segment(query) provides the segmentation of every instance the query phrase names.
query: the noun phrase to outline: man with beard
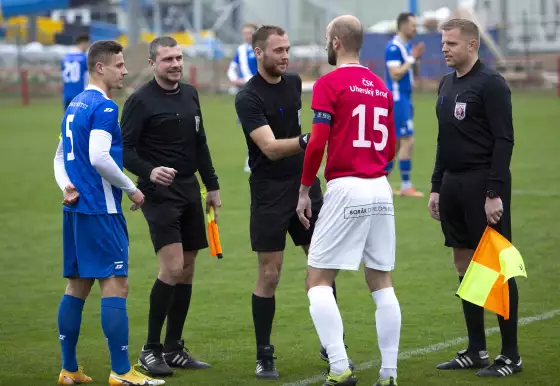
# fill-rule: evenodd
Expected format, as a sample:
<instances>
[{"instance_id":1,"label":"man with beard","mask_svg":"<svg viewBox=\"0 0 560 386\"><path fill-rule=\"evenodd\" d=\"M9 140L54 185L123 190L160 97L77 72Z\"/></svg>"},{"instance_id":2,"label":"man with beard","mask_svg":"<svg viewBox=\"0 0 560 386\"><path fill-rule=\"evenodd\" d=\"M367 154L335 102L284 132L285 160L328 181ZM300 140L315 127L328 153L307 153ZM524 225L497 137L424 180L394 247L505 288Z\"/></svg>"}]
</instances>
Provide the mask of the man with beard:
<instances>
[{"instance_id":1,"label":"man with beard","mask_svg":"<svg viewBox=\"0 0 560 386\"><path fill-rule=\"evenodd\" d=\"M172 37L159 37L152 41L149 48L149 63L154 72L154 79L138 89L130 96L124 105L121 124L123 133L124 166L138 177L138 185L146 197L142 210L149 227L152 243L159 260L159 273L151 291L147 341L140 354L139 362L150 374L162 376L173 374L171 367L184 368L207 368L211 366L193 358L184 345L182 334L191 298L195 259L198 251L208 247L199 183L194 173L198 171L207 190L206 212L213 206L217 217L221 204L218 183L207 144L198 94L195 88L181 82L183 67L183 54L181 48ZM161 345L161 331L167 315L167 328L164 345Z\"/></svg>"},{"instance_id":2,"label":"man with beard","mask_svg":"<svg viewBox=\"0 0 560 386\"><path fill-rule=\"evenodd\" d=\"M414 83L413 66L422 55L424 51L424 44L420 43L413 47L410 42L416 34L416 17L411 13L400 13L397 19L397 25L398 31L395 37L388 43L385 53L385 75L387 87L391 90L394 100L394 114L397 139L397 148L401 178L401 189L397 191L399 195L413 197L423 197L423 193L416 190L411 182L412 156L414 141L412 92ZM392 160L387 166L387 171L391 173L393 166Z\"/></svg>"},{"instance_id":3,"label":"man with beard","mask_svg":"<svg viewBox=\"0 0 560 386\"><path fill-rule=\"evenodd\" d=\"M380 378L375 386L396 386L398 349L400 337L401 315L399 303L393 288L391 273L395 265L395 224L392 192L387 179L386 164L394 158L396 137L394 124L392 96L382 80L365 67L359 65L359 53L363 40L363 27L357 18L348 15L335 18L327 27L326 35L329 64L337 66L335 70L318 79L313 90L312 107L314 114L311 137L305 155L297 213L306 230L310 227L310 219L314 215L309 194L320 166L328 141L328 156L325 171L327 186L324 203L309 248L307 284L311 316L320 339L327 352L330 366L325 385L355 385L357 382L348 359L343 340L343 323L331 286L339 270L357 271L363 262L368 287L376 306L375 321L381 358Z\"/></svg>"},{"instance_id":4,"label":"man with beard","mask_svg":"<svg viewBox=\"0 0 560 386\"><path fill-rule=\"evenodd\" d=\"M280 277L287 232L291 237L293 242L307 253L315 220L322 204L322 195L319 179L314 179L310 192L314 215L309 229L305 229L299 221L295 212L305 149L310 134L301 134L301 101L302 81L298 75L286 73L288 64L289 38L281 27L264 25L253 34L253 47L258 63L258 72L236 96L235 105L245 136L249 152L249 162L252 172L249 180L251 197L250 236L252 249L257 253L259 269L257 282L252 297L252 309L257 348L256 377L266 379L278 379L279 375L274 365L274 346L269 343L275 310L275 293Z\"/></svg>"}]
</instances>

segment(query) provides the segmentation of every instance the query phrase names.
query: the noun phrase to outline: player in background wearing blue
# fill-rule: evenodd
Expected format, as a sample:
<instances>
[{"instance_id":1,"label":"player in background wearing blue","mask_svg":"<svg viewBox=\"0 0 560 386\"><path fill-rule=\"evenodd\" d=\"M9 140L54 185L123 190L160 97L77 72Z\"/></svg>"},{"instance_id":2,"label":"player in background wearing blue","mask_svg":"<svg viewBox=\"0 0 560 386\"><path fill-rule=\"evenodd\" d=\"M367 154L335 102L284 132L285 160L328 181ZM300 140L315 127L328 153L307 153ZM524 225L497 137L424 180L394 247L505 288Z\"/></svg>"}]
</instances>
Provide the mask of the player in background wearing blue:
<instances>
[{"instance_id":1,"label":"player in background wearing blue","mask_svg":"<svg viewBox=\"0 0 560 386\"><path fill-rule=\"evenodd\" d=\"M88 67L87 66L87 57L86 53L89 46L89 36L83 35L76 38L76 47L79 52L74 52L64 55L61 61L61 74L63 86L63 104L64 110L66 110L71 101L85 89L87 82Z\"/></svg>"},{"instance_id":2,"label":"player in background wearing blue","mask_svg":"<svg viewBox=\"0 0 560 386\"><path fill-rule=\"evenodd\" d=\"M412 48L410 41L416 34L416 17L411 13L406 12L398 15L397 22L397 35L387 44L385 54L385 76L388 89L392 92L394 101L394 116L397 139L397 150L401 179L401 188L395 194L412 197L423 197L424 194L416 190L411 181L412 157L414 142L413 113L412 94L414 82L413 67L416 62L422 55L424 51L424 44L420 43ZM387 171L391 173L393 166L393 160L387 165Z\"/></svg>"},{"instance_id":3,"label":"player in background wearing blue","mask_svg":"<svg viewBox=\"0 0 560 386\"><path fill-rule=\"evenodd\" d=\"M256 24L248 23L242 27L242 37L245 42L238 47L234 56L229 66L227 74L230 81L238 90L257 73L257 60L252 47L253 34L258 28ZM251 172L248 161L250 157L246 157L244 172Z\"/></svg>"},{"instance_id":4,"label":"player in background wearing blue","mask_svg":"<svg viewBox=\"0 0 560 386\"><path fill-rule=\"evenodd\" d=\"M76 350L84 305L96 278L99 282L101 290L101 322L103 331L108 343L111 361L110 385L162 385L166 382L150 378L132 368L128 356L129 329L126 302L128 291L128 252L129 248L127 226L121 207L122 191L126 192L133 203L132 210L139 208L144 203L144 195L123 172L122 139L118 118L118 105L106 96L111 89L123 87L122 82L126 71L121 45L113 41L97 41L90 47L88 56L89 86L69 104L61 124L61 135L54 161L55 180L63 192L63 276L69 280L58 310L58 327L62 353L62 368L58 381L58 385L69 385L93 382L77 363Z\"/></svg>"}]
</instances>

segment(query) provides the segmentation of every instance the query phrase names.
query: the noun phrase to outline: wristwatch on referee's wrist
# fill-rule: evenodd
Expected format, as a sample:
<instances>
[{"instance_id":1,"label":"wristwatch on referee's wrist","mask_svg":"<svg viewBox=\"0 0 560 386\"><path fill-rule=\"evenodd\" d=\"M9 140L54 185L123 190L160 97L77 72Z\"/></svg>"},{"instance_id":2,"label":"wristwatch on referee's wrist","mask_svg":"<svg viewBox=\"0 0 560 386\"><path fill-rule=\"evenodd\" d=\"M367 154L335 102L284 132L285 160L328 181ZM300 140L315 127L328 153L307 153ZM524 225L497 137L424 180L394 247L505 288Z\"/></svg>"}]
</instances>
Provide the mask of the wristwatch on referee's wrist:
<instances>
[{"instance_id":1,"label":"wristwatch on referee's wrist","mask_svg":"<svg viewBox=\"0 0 560 386\"><path fill-rule=\"evenodd\" d=\"M493 190L489 190L486 192L486 196L491 199L500 198L496 191Z\"/></svg>"}]
</instances>

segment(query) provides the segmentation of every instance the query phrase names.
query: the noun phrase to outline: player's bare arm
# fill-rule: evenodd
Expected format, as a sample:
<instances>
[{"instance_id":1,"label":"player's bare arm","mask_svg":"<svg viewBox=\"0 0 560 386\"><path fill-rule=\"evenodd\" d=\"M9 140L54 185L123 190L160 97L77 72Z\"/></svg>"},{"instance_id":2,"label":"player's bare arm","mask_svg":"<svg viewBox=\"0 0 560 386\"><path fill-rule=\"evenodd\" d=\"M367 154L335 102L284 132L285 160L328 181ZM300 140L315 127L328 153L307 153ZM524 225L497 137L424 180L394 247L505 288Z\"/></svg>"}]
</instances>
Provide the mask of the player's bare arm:
<instances>
[{"instance_id":1,"label":"player's bare arm","mask_svg":"<svg viewBox=\"0 0 560 386\"><path fill-rule=\"evenodd\" d=\"M298 202L296 212L300 221L305 228L305 229L309 229L311 224L310 220L312 216L311 204L311 200L309 194L311 187L309 186L301 185L300 188Z\"/></svg>"},{"instance_id":2,"label":"player's bare arm","mask_svg":"<svg viewBox=\"0 0 560 386\"><path fill-rule=\"evenodd\" d=\"M312 215L311 208L311 201L309 196L309 192L319 170L328 140L332 114L320 111L315 111L312 127L311 139L307 145L301 182L299 193L298 205L296 211L300 221L305 228L309 230L310 224L310 219Z\"/></svg>"},{"instance_id":3,"label":"player's bare arm","mask_svg":"<svg viewBox=\"0 0 560 386\"><path fill-rule=\"evenodd\" d=\"M300 153L305 149L301 147L301 143L306 141L307 134L297 137L286 139L276 139L272 130L269 125L265 125L253 130L250 134L251 138L260 149L269 159L274 161Z\"/></svg>"},{"instance_id":4,"label":"player's bare arm","mask_svg":"<svg viewBox=\"0 0 560 386\"><path fill-rule=\"evenodd\" d=\"M412 48L411 56L407 57L405 62L401 65L393 65L392 67L390 64L388 68L391 79L397 81L401 79L409 70L423 54L425 47L423 42L420 42Z\"/></svg>"}]
</instances>

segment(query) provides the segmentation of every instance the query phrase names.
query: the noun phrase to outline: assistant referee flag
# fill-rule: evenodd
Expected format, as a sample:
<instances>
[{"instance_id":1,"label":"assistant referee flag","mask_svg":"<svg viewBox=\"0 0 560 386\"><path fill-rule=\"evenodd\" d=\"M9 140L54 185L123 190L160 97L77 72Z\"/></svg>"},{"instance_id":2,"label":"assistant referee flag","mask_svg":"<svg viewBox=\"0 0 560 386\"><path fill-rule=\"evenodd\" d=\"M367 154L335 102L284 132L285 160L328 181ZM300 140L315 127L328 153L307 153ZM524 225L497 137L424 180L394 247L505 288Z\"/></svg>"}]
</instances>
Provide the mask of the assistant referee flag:
<instances>
[{"instance_id":1,"label":"assistant referee flag","mask_svg":"<svg viewBox=\"0 0 560 386\"><path fill-rule=\"evenodd\" d=\"M223 253L219 233L219 229L217 224L215 218L214 208L210 207L210 211L207 214L208 231L208 235L210 251L211 256L217 256L218 260L223 258ZM201 195L204 200L206 199L206 190L203 186L201 189Z\"/></svg>"},{"instance_id":2,"label":"assistant referee flag","mask_svg":"<svg viewBox=\"0 0 560 386\"><path fill-rule=\"evenodd\" d=\"M494 229L487 226L485 231L478 245L471 262L456 294L463 299L500 315L505 319L509 319L509 292L508 279L517 276L527 277L524 261L520 253L510 242Z\"/></svg>"}]
</instances>

